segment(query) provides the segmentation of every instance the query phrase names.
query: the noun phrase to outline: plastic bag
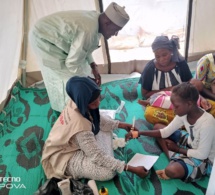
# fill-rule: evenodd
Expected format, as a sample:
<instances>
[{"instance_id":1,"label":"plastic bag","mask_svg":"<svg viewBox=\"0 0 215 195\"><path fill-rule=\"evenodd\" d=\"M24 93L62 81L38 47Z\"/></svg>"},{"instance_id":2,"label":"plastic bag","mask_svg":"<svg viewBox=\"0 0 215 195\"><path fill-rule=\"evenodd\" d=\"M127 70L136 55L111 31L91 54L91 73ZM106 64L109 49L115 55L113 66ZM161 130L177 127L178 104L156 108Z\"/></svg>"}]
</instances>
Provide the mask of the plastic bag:
<instances>
[{"instance_id":1,"label":"plastic bag","mask_svg":"<svg viewBox=\"0 0 215 195\"><path fill-rule=\"evenodd\" d=\"M93 195L93 191L92 190L88 185L76 180L71 179L67 179L63 180L56 178L53 177L53 178L47 180L34 194L35 195Z\"/></svg>"}]
</instances>

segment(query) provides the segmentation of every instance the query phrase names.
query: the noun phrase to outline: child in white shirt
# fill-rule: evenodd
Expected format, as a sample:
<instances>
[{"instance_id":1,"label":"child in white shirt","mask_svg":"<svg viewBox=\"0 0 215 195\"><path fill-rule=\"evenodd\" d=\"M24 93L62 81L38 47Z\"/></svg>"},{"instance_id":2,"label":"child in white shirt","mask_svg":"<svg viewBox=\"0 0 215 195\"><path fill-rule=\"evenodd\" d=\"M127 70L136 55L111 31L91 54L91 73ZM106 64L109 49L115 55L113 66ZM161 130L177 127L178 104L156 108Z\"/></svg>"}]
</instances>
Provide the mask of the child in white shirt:
<instances>
[{"instance_id":1,"label":"child in white shirt","mask_svg":"<svg viewBox=\"0 0 215 195\"><path fill-rule=\"evenodd\" d=\"M187 182L192 182L197 180L201 178L202 176L210 174L212 165L215 157L215 133L214 129L215 125L215 120L212 115L206 112L197 105L197 103L199 96L198 90L190 83L183 83L176 86L172 89L171 100L174 108L173 108L176 115L172 122L167 126L161 124L157 124L154 126L154 130L144 131L133 131L129 132L126 136L126 140L129 140L131 138L135 138L141 135L154 137L158 138L157 140L164 152L168 155L168 151L174 152L173 156L170 158L170 162L168 166L163 170L158 170L157 173L160 178L164 179L175 178L179 178ZM185 127L186 131L177 131L183 126ZM171 140L171 137L174 137L174 141Z\"/></svg>"}]
</instances>

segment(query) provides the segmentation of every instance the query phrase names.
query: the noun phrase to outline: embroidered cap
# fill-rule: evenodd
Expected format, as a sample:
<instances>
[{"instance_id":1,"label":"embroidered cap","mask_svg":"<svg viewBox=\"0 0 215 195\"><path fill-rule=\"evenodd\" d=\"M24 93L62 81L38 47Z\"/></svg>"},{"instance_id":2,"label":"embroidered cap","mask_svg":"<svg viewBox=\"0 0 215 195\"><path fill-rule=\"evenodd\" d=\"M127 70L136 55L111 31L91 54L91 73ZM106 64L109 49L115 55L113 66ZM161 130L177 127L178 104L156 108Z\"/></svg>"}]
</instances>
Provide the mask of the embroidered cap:
<instances>
[{"instance_id":1,"label":"embroidered cap","mask_svg":"<svg viewBox=\"0 0 215 195\"><path fill-rule=\"evenodd\" d=\"M104 12L109 19L118 26L120 27L124 27L125 25L129 20L130 19L128 14L126 13L125 8L126 7L122 7L117 4L118 3L113 2L106 8L105 12Z\"/></svg>"}]
</instances>

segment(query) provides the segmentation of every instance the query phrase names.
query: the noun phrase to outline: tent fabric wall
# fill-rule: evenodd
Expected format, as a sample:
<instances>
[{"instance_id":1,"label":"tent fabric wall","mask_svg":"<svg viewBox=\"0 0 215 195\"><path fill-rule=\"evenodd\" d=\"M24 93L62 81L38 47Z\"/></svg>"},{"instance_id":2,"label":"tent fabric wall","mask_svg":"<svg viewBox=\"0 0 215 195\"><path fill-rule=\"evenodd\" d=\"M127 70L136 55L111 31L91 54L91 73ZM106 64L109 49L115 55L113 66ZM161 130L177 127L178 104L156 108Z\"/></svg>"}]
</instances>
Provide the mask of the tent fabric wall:
<instances>
[{"instance_id":1,"label":"tent fabric wall","mask_svg":"<svg viewBox=\"0 0 215 195\"><path fill-rule=\"evenodd\" d=\"M0 32L0 41L1 39L0 51L0 103L6 98L8 90L9 90L14 82L17 78L20 57L21 55L21 49L23 37L23 2L28 1L29 7L29 31L32 26L39 18L57 11L76 9L94 10L99 7L94 5L102 1L96 0L53 0L9 0L5 1L1 0L0 14L1 18L0 24L2 29ZM215 7L214 0L193 0L193 6L191 30L189 46L189 51L188 60L194 55L199 54L194 60L197 60L205 53L209 51L215 51L215 24L214 26L215 18L215 13L214 11ZM114 74L121 74L119 73L128 74L136 71L141 72L141 68L143 68L147 61L140 61L139 59L131 61L126 61L122 56L116 63L112 63L111 68L111 73ZM42 79L40 72L34 53L31 52L31 47L28 43L27 50L27 65L26 70L28 75L36 75L36 80L31 81L32 83ZM99 67L100 73L108 74L108 69L104 53L104 47L101 47L93 53L93 55L98 65L104 65ZM171 0L156 0L157 4L164 2L168 2ZM128 0L122 1L123 0L114 0L119 3L126 2L132 3ZM110 0L104 0L106 4L110 2ZM135 0L140 3L143 1ZM150 18L146 19L150 21ZM192 0L187 0L188 2Z\"/></svg>"},{"instance_id":2,"label":"tent fabric wall","mask_svg":"<svg viewBox=\"0 0 215 195\"><path fill-rule=\"evenodd\" d=\"M184 54L184 46L183 48L185 37L186 21L187 11L188 7L187 0L167 0L163 1L159 0L150 0L152 1L144 0L137 0L133 1L125 0L116 0L120 5L124 5L128 13L132 13L130 20L123 29L119 31L118 36L111 37L108 41L110 50L111 62L121 62L122 59L127 62L133 60L151 60L154 56L151 47L152 41L153 43L155 37L162 34L170 36L173 34L178 36L180 40L180 51L183 56ZM110 0L103 0L103 4L106 6L112 1Z\"/></svg>"},{"instance_id":3,"label":"tent fabric wall","mask_svg":"<svg viewBox=\"0 0 215 195\"><path fill-rule=\"evenodd\" d=\"M150 1L144 0L136 0L131 2L130 0L114 0L119 4L126 7L125 8L131 17L129 23L120 31L118 37L112 37L120 40L121 35L126 37L123 40L119 41L122 45L126 45L125 49L118 49L116 50L110 49L109 52L111 52L111 62L112 64L110 72L114 74L122 73L123 74L129 74L135 71L141 72L145 64L144 60L150 60L153 56L153 54L150 46L151 42L157 34L168 30L169 27L176 29L184 25L185 27L186 5L187 0L180 1L174 0L159 1L155 0ZM107 67L106 57L103 51L104 47L100 47L100 49L94 51L93 55L95 60L98 65L104 65L99 67L100 73L105 74L109 73L109 67ZM30 59L34 59L34 54L30 54L31 50L29 49L28 53L29 61L27 67L28 80L27 80L30 85L35 79L40 79L42 78L36 78L35 72L31 73L36 70L38 75L39 68L35 60L33 61ZM147 34L144 33L144 44L148 43L147 48L145 46L141 46L141 48L132 48L134 44L134 40L135 39L137 40L139 36L142 31L139 29L143 29L149 32L153 32L150 37L150 41L146 41ZM102 0L104 10L109 4L112 0ZM168 18L168 22L161 24L160 20L163 21ZM35 22L30 17L30 26ZM33 5L35 10L38 10L37 5ZM74 9L70 6L67 6L66 9ZM158 21L157 15L162 15ZM158 10L160 6L164 12ZM108 40L109 43L113 43L114 41ZM171 11L171 17L167 14ZM30 6L30 14L32 8ZM131 50L128 45L128 43L131 47ZM140 65L140 60L143 61ZM81 6L80 9L84 9ZM63 9L65 7L60 7ZM111 49L111 44L109 44ZM177 20L177 23L174 21ZM95 2L99 2L95 0ZM29 79L31 76L31 80ZM149 18L151 19L144 19Z\"/></svg>"},{"instance_id":4,"label":"tent fabric wall","mask_svg":"<svg viewBox=\"0 0 215 195\"><path fill-rule=\"evenodd\" d=\"M1 0L0 3L1 4L0 9L0 17L1 19L0 24L1 28L0 33L0 85L0 104L7 96L8 92L13 84L17 78L18 72L18 68L21 52L22 41L23 33L22 31L23 27L23 0L6 0L8 1Z\"/></svg>"},{"instance_id":5,"label":"tent fabric wall","mask_svg":"<svg viewBox=\"0 0 215 195\"><path fill-rule=\"evenodd\" d=\"M193 0L193 6L191 28L191 33L189 47L189 55L194 55L197 53L205 53L212 50L214 51L215 49L215 35L214 37L215 31L215 4L214 0L203 0L205 1L199 0Z\"/></svg>"}]
</instances>

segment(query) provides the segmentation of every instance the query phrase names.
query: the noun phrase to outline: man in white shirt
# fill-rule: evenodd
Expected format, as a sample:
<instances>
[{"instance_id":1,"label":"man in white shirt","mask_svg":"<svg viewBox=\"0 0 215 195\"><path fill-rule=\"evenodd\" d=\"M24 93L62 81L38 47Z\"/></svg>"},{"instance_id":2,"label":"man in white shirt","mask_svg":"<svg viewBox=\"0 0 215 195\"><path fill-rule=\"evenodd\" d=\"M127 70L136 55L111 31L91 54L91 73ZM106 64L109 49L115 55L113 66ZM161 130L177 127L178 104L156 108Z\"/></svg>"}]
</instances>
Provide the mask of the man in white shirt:
<instances>
[{"instance_id":1,"label":"man in white shirt","mask_svg":"<svg viewBox=\"0 0 215 195\"><path fill-rule=\"evenodd\" d=\"M38 58L42 74L52 108L57 111L61 112L68 101L68 97L65 91L65 85L69 78L73 76L88 76L93 73L95 82L99 85L101 85L101 78L97 66L92 57L92 52L98 48L100 38L102 34L106 40L112 36L117 34L129 20L129 17L124 8L113 2L112 2L103 13L98 13L95 11L76 10L59 12L45 17L41 19L35 24L30 33L30 42Z\"/></svg>"}]
</instances>

